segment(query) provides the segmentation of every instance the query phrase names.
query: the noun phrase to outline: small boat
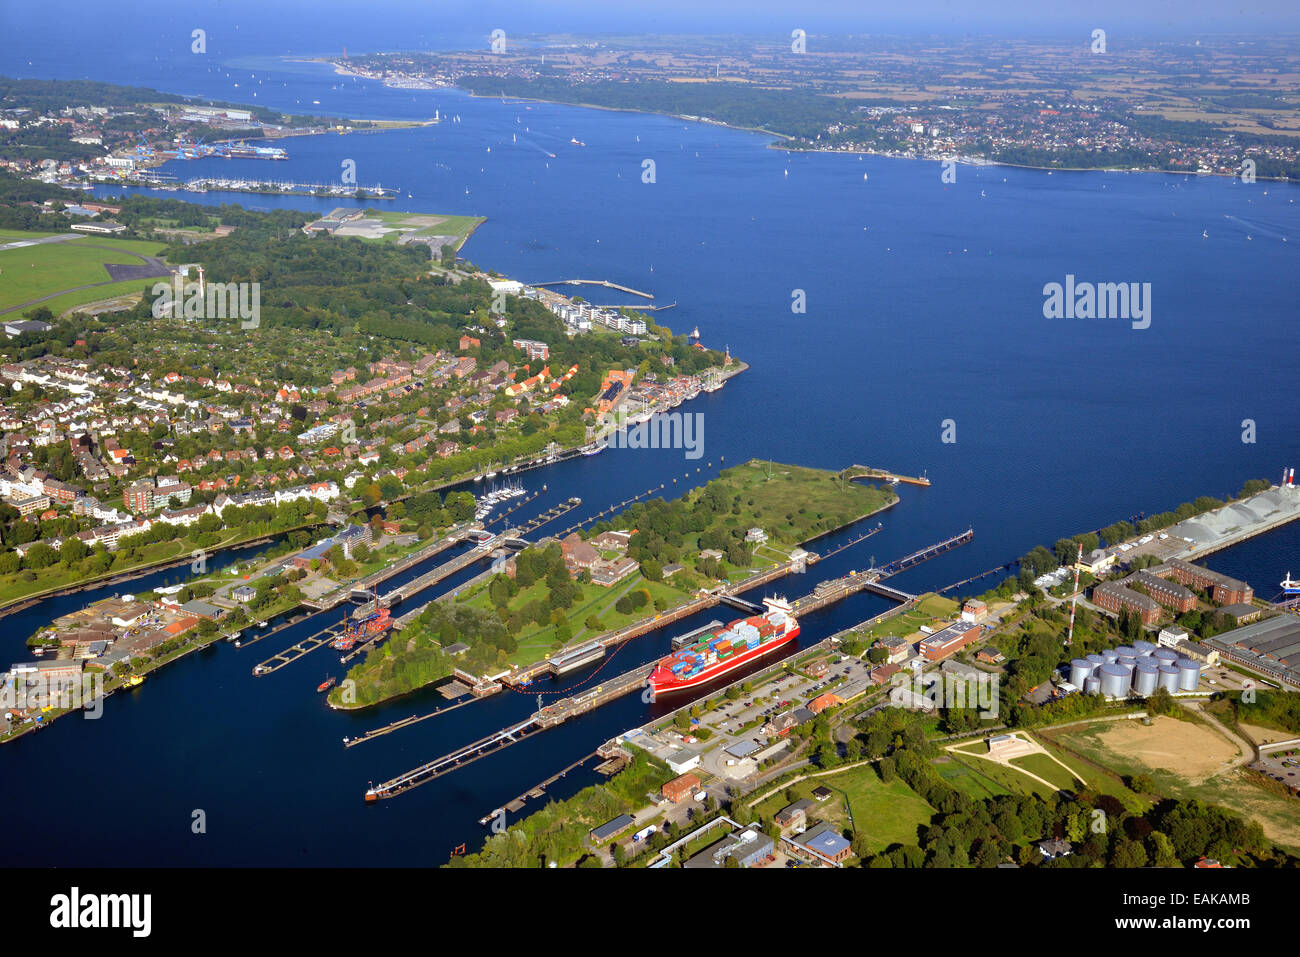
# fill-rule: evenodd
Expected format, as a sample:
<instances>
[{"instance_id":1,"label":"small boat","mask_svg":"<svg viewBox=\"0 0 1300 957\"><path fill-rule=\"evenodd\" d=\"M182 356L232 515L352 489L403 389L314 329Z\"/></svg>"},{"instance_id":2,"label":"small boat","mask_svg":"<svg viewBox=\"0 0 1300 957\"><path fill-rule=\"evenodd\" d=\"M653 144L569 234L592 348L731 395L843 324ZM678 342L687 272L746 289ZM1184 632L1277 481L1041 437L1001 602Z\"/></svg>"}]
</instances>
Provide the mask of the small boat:
<instances>
[{"instance_id":1,"label":"small boat","mask_svg":"<svg viewBox=\"0 0 1300 957\"><path fill-rule=\"evenodd\" d=\"M334 686L336 679L334 676L330 676L319 684L317 688L317 693L324 693Z\"/></svg>"},{"instance_id":2,"label":"small boat","mask_svg":"<svg viewBox=\"0 0 1300 957\"><path fill-rule=\"evenodd\" d=\"M269 625L267 621L260 621L256 624L258 628L265 628Z\"/></svg>"},{"instance_id":3,"label":"small boat","mask_svg":"<svg viewBox=\"0 0 1300 957\"><path fill-rule=\"evenodd\" d=\"M132 688L140 686L145 680L144 676L137 674L133 674L125 683L126 686Z\"/></svg>"}]
</instances>

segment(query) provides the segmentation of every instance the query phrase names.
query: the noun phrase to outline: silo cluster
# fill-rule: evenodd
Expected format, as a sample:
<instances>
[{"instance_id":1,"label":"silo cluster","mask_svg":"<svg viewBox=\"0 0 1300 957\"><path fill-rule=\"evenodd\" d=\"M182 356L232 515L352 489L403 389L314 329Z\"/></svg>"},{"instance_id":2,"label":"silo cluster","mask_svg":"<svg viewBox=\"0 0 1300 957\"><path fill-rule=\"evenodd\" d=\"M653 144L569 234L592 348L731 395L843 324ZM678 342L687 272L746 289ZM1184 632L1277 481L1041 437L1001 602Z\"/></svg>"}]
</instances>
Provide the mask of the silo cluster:
<instances>
[{"instance_id":1,"label":"silo cluster","mask_svg":"<svg viewBox=\"0 0 1300 957\"><path fill-rule=\"evenodd\" d=\"M1099 669L1100 687L1100 693L1106 697L1115 698L1123 698L1128 696L1131 683L1131 669L1119 662L1111 664L1105 664Z\"/></svg>"},{"instance_id":2,"label":"silo cluster","mask_svg":"<svg viewBox=\"0 0 1300 957\"><path fill-rule=\"evenodd\" d=\"M1158 682L1159 666L1147 657L1139 660L1133 672L1133 693L1145 698L1155 692Z\"/></svg>"},{"instance_id":3,"label":"silo cluster","mask_svg":"<svg viewBox=\"0 0 1300 957\"><path fill-rule=\"evenodd\" d=\"M1135 641L1132 646L1123 646L1073 659L1069 667L1070 683L1090 694L1102 694L1113 699L1126 697L1131 693L1144 698L1161 688L1171 693L1196 690L1199 682L1200 664L1169 649L1161 648L1147 641Z\"/></svg>"},{"instance_id":4,"label":"silo cluster","mask_svg":"<svg viewBox=\"0 0 1300 957\"><path fill-rule=\"evenodd\" d=\"M1163 663L1159 666L1158 687L1172 694L1179 690L1179 679L1180 669L1173 663Z\"/></svg>"}]
</instances>

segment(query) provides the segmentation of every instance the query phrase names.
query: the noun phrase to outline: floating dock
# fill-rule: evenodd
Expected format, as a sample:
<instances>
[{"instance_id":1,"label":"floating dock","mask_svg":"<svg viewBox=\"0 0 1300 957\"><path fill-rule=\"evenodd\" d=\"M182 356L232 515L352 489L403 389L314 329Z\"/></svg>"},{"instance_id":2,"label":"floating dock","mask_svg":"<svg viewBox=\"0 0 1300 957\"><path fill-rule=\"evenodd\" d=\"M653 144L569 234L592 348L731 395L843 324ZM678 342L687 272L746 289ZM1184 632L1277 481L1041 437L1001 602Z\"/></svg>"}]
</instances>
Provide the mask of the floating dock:
<instances>
[{"instance_id":1,"label":"floating dock","mask_svg":"<svg viewBox=\"0 0 1300 957\"><path fill-rule=\"evenodd\" d=\"M606 652L605 646L598 641L591 641L575 648L553 656L549 660L550 668L553 674L558 677L605 658Z\"/></svg>"}]
</instances>

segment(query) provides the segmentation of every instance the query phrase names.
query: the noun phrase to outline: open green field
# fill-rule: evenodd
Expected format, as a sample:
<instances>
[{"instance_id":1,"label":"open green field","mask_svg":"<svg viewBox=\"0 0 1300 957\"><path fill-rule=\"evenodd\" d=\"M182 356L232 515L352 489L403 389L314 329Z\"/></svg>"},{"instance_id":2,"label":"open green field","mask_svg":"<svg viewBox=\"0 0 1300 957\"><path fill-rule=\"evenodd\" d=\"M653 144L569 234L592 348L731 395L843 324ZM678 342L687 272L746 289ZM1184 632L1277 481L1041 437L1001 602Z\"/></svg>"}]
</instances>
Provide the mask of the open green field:
<instances>
[{"instance_id":1,"label":"open green field","mask_svg":"<svg viewBox=\"0 0 1300 957\"><path fill-rule=\"evenodd\" d=\"M1079 780L1046 755L1038 754L1033 754L1016 758L1011 761L1012 765L1025 770L1055 785L1058 789L1077 791L1082 784Z\"/></svg>"},{"instance_id":2,"label":"open green field","mask_svg":"<svg viewBox=\"0 0 1300 957\"><path fill-rule=\"evenodd\" d=\"M88 286L39 303L57 315L60 311L82 303L138 291L156 280L139 279L113 283L105 264L141 265L143 256L157 254L162 247L155 243L99 237L86 237L68 241L0 251L0 312L80 286Z\"/></svg>"},{"instance_id":3,"label":"open green field","mask_svg":"<svg viewBox=\"0 0 1300 957\"><path fill-rule=\"evenodd\" d=\"M1013 769L962 751L949 752L956 762L964 766L978 778L982 778L1000 788L1006 793L1036 794L1048 800L1052 799L1056 793L1056 789L1048 787ZM960 786L954 780L953 787Z\"/></svg>"},{"instance_id":4,"label":"open green field","mask_svg":"<svg viewBox=\"0 0 1300 957\"><path fill-rule=\"evenodd\" d=\"M930 625L937 620L945 620L954 617L958 608L957 602L932 593L928 593L921 596L916 606L906 611L877 623L860 633L864 638L877 639L887 636L903 637L917 632L922 625Z\"/></svg>"},{"instance_id":5,"label":"open green field","mask_svg":"<svg viewBox=\"0 0 1300 957\"><path fill-rule=\"evenodd\" d=\"M739 497L740 514L727 517L727 524L737 528L762 527L775 544L789 547L855 521L897 501L897 495L890 488L871 488L851 482L843 482L832 472L791 465L754 460L745 464L723 470L714 481L726 492Z\"/></svg>"},{"instance_id":6,"label":"open green field","mask_svg":"<svg viewBox=\"0 0 1300 957\"><path fill-rule=\"evenodd\" d=\"M597 634L617 629L655 614L654 601L661 598L670 607L680 604L691 596L666 583L646 581L638 572L608 588L592 584L582 585L582 597L566 613L573 635L568 644L575 645L594 638ZM556 628L549 624L541 626L533 624L517 636L518 648L510 658L511 663L528 664L541 660L554 649ZM627 614L620 614L613 606L625 592L641 588L647 589L652 597L649 603ZM517 610L535 599L547 603L549 589L542 581L521 590L508 604L510 610ZM481 610L490 610L492 606L487 585L483 583L467 594L460 597L457 601ZM602 632L593 632L585 627L585 619L595 612L603 625Z\"/></svg>"},{"instance_id":7,"label":"open green field","mask_svg":"<svg viewBox=\"0 0 1300 957\"><path fill-rule=\"evenodd\" d=\"M958 761L950 756L945 755L933 762L934 769L949 786L964 793L975 801L1012 792L991 778L980 773L976 768Z\"/></svg>"},{"instance_id":8,"label":"open green field","mask_svg":"<svg viewBox=\"0 0 1300 957\"><path fill-rule=\"evenodd\" d=\"M28 231L0 229L0 242L9 242L19 240L28 240L57 235L62 233L38 231Z\"/></svg>"},{"instance_id":9,"label":"open green field","mask_svg":"<svg viewBox=\"0 0 1300 957\"><path fill-rule=\"evenodd\" d=\"M370 215L376 216L387 225L406 230L415 229L415 235L454 235L466 237L485 221L484 217L449 215L435 215L394 211L379 211ZM394 242L399 234L393 233L386 238Z\"/></svg>"},{"instance_id":10,"label":"open green field","mask_svg":"<svg viewBox=\"0 0 1300 957\"><path fill-rule=\"evenodd\" d=\"M136 280L123 281L65 293L39 303L40 307L48 308L56 317L63 313L88 304L126 297L137 297L148 293L153 284L165 280L161 279Z\"/></svg>"},{"instance_id":11,"label":"open green field","mask_svg":"<svg viewBox=\"0 0 1300 957\"><path fill-rule=\"evenodd\" d=\"M866 833L868 845L874 854L896 843L908 844L917 842L917 828L929 823L935 812L920 796L899 779L886 783L881 780L874 765L865 764L839 773L807 779L792 785L793 799L809 798L816 787L825 786L836 792L836 797L815 804L809 811L809 820L825 820L842 827L851 827L858 833ZM783 790L760 803L756 808L764 817L774 814L792 801Z\"/></svg>"},{"instance_id":12,"label":"open green field","mask_svg":"<svg viewBox=\"0 0 1300 957\"><path fill-rule=\"evenodd\" d=\"M1078 779L1084 781L1087 788L1093 792L1114 796L1136 813L1144 812L1151 804L1151 800L1129 789L1115 772L1092 763L1043 733L1050 729L1038 729L1034 735L1041 745L1071 770Z\"/></svg>"}]
</instances>

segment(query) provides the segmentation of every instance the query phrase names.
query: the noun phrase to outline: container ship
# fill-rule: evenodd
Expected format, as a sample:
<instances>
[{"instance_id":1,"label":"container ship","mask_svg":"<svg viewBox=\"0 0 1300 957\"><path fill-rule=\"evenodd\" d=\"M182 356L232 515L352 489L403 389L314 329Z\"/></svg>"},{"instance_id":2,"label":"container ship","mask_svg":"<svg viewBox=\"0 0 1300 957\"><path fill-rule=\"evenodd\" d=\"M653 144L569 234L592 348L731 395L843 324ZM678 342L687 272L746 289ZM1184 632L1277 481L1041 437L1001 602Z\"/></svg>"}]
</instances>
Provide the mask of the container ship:
<instances>
[{"instance_id":1,"label":"container ship","mask_svg":"<svg viewBox=\"0 0 1300 957\"><path fill-rule=\"evenodd\" d=\"M655 694L684 690L713 681L786 645L798 636L800 628L789 604L781 599L764 599L764 614L735 620L725 628L705 632L692 644L659 660L646 681Z\"/></svg>"}]
</instances>

